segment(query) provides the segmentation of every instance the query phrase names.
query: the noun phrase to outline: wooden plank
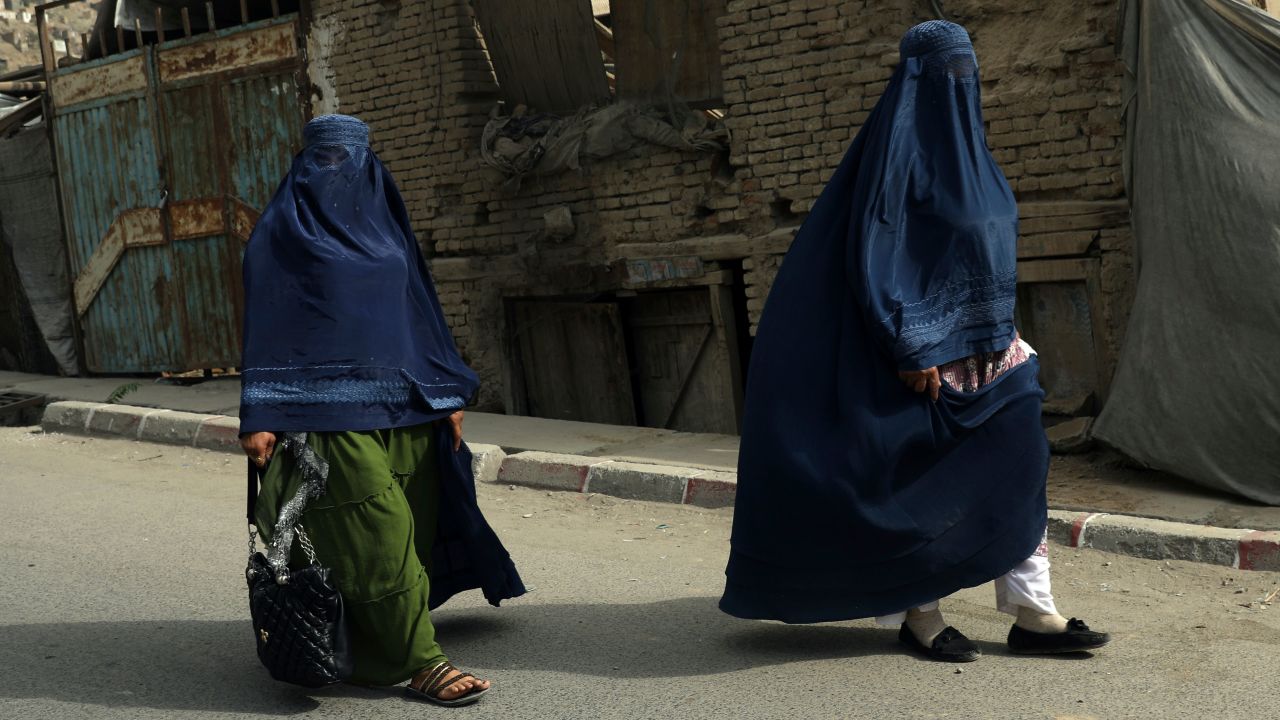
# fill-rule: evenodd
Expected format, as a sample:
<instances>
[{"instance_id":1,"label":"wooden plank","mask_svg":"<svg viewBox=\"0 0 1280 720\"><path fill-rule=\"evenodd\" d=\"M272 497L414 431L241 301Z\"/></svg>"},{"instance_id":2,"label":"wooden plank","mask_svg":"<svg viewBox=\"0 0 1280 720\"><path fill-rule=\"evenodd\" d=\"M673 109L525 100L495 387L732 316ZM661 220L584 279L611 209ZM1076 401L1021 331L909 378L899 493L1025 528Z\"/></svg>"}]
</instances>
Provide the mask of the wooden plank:
<instances>
[{"instance_id":1,"label":"wooden plank","mask_svg":"<svg viewBox=\"0 0 1280 720\"><path fill-rule=\"evenodd\" d=\"M165 238L159 208L140 208L126 211L117 216L75 279L73 293L78 315L84 315L116 266L126 248L165 244Z\"/></svg>"},{"instance_id":2,"label":"wooden plank","mask_svg":"<svg viewBox=\"0 0 1280 720\"><path fill-rule=\"evenodd\" d=\"M693 287L700 287L733 283L733 273L727 269L707 272L696 277L649 281L637 283L624 279L621 286L625 291L669 289L685 289Z\"/></svg>"},{"instance_id":3,"label":"wooden plank","mask_svg":"<svg viewBox=\"0 0 1280 720\"><path fill-rule=\"evenodd\" d=\"M595 34L594 21L589 0L546 0L537 3L502 0L473 0L474 11L495 71L503 99L511 106L525 105L540 111L570 114L587 105L607 102L610 96L600 49Z\"/></svg>"},{"instance_id":4,"label":"wooden plank","mask_svg":"<svg viewBox=\"0 0 1280 720\"><path fill-rule=\"evenodd\" d=\"M609 58L616 58L616 48L613 34L611 29L598 20L594 20L593 22L597 39L601 52Z\"/></svg>"},{"instance_id":5,"label":"wooden plank","mask_svg":"<svg viewBox=\"0 0 1280 720\"><path fill-rule=\"evenodd\" d=\"M54 107L59 109L108 97L146 90L149 84L144 55L139 54L103 64L60 70L51 76L49 85Z\"/></svg>"},{"instance_id":6,"label":"wooden plank","mask_svg":"<svg viewBox=\"0 0 1280 720\"><path fill-rule=\"evenodd\" d=\"M43 67L46 75L52 75L56 67L56 63L53 53L51 44L49 41L46 14L47 8L37 8L37 37L40 47Z\"/></svg>"},{"instance_id":7,"label":"wooden plank","mask_svg":"<svg viewBox=\"0 0 1280 720\"><path fill-rule=\"evenodd\" d=\"M43 113L42 97L34 97L16 106L6 115L0 118L0 138L6 137L9 133L18 129L34 118L38 117Z\"/></svg>"},{"instance_id":8,"label":"wooden plank","mask_svg":"<svg viewBox=\"0 0 1280 720\"><path fill-rule=\"evenodd\" d=\"M1128 212L1128 204L1126 200L1106 200L1104 201L1058 201L1022 202L1018 204L1019 217L1023 219L1050 216L1083 215L1103 213L1122 212Z\"/></svg>"},{"instance_id":9,"label":"wooden plank","mask_svg":"<svg viewBox=\"0 0 1280 720\"><path fill-rule=\"evenodd\" d=\"M1098 236L1098 230L1083 230L1073 232L1026 235L1019 237L1017 245L1017 258L1022 259L1057 256L1081 255L1089 251Z\"/></svg>"},{"instance_id":10,"label":"wooden plank","mask_svg":"<svg viewBox=\"0 0 1280 720\"><path fill-rule=\"evenodd\" d=\"M1096 263L1096 259L1063 259L1059 260L1036 260L1017 263L1018 284L1031 283L1083 281L1088 277L1091 264Z\"/></svg>"},{"instance_id":11,"label":"wooden plank","mask_svg":"<svg viewBox=\"0 0 1280 720\"><path fill-rule=\"evenodd\" d=\"M1129 222L1129 214L1126 210L1084 214L1055 216L1046 216L1024 219L1019 221L1019 230L1021 234L1036 234L1054 232L1064 232L1076 230L1110 228L1124 225Z\"/></svg>"},{"instance_id":12,"label":"wooden plank","mask_svg":"<svg viewBox=\"0 0 1280 720\"><path fill-rule=\"evenodd\" d=\"M741 431L742 422L745 405L745 384L742 363L742 352L738 329L738 321L732 286L728 283L709 287L711 303L712 317L726 360L726 379L732 399L737 433Z\"/></svg>"},{"instance_id":13,"label":"wooden plank","mask_svg":"<svg viewBox=\"0 0 1280 720\"><path fill-rule=\"evenodd\" d=\"M169 48L161 48L156 52L161 83L173 83L183 80L294 59L298 53L295 24L288 22Z\"/></svg>"},{"instance_id":14,"label":"wooden plank","mask_svg":"<svg viewBox=\"0 0 1280 720\"><path fill-rule=\"evenodd\" d=\"M79 274L75 278L73 292L78 315L83 316L95 298L124 251L124 236L114 222L99 245L94 251Z\"/></svg>"},{"instance_id":15,"label":"wooden plank","mask_svg":"<svg viewBox=\"0 0 1280 720\"><path fill-rule=\"evenodd\" d=\"M751 237L739 234L701 237L654 243L624 243L613 246L610 253L610 261L623 261L633 259L648 259L687 255L696 256L708 261L719 260L739 259L753 255L782 254L788 250L798 228L788 227L775 230L763 235Z\"/></svg>"},{"instance_id":16,"label":"wooden plank","mask_svg":"<svg viewBox=\"0 0 1280 720\"><path fill-rule=\"evenodd\" d=\"M725 13L726 0L689 0L685 2L663 2L659 0L612 0L611 5L611 21L616 49L618 97L659 103L670 97L676 97L693 107L702 108L723 106L723 88L720 50L716 20Z\"/></svg>"},{"instance_id":17,"label":"wooden plank","mask_svg":"<svg viewBox=\"0 0 1280 720\"><path fill-rule=\"evenodd\" d=\"M642 293L627 301L629 333L634 354L636 384L643 425L694 432L736 433L738 414L730 378L728 350L714 317L708 288Z\"/></svg>"},{"instance_id":18,"label":"wooden plank","mask_svg":"<svg viewBox=\"0 0 1280 720\"><path fill-rule=\"evenodd\" d=\"M527 400L527 410L531 415L556 419L625 425L637 424L620 309L617 304L522 300L514 304L515 335Z\"/></svg>"}]
</instances>

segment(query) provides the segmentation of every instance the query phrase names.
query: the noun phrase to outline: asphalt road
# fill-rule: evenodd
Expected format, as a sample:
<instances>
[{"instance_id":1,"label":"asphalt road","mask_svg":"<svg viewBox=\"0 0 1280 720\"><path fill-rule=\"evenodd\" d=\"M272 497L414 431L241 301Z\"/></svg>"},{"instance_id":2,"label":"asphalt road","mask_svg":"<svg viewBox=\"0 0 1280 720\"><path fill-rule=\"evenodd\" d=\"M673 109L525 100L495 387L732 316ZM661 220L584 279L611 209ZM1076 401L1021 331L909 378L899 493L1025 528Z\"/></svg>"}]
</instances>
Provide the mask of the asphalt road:
<instances>
[{"instance_id":1,"label":"asphalt road","mask_svg":"<svg viewBox=\"0 0 1280 720\"><path fill-rule=\"evenodd\" d=\"M0 718L262 718L297 715L322 718L455 716L497 718L1266 718L1280 716L1280 603L1267 608L1258 601L1280 586L1280 574L1243 572L1191 563L1144 561L1087 550L1053 549L1055 589L1062 611L1113 632L1116 641L1093 657L1029 658L1009 656L1002 644L1009 620L994 610L991 587L968 589L943 604L950 620L982 645L985 657L961 668L924 661L900 652L894 634L867 621L808 626L739 621L717 611L730 519L729 512L485 485L480 500L534 592L497 610L476 596L456 599L436 614L439 638L454 662L495 681L495 690L477 707L449 711L412 702L394 689L330 688L317 693L273 683L256 663L244 595L243 465L227 456L189 449L41 434L35 429L0 428Z\"/></svg>"}]
</instances>

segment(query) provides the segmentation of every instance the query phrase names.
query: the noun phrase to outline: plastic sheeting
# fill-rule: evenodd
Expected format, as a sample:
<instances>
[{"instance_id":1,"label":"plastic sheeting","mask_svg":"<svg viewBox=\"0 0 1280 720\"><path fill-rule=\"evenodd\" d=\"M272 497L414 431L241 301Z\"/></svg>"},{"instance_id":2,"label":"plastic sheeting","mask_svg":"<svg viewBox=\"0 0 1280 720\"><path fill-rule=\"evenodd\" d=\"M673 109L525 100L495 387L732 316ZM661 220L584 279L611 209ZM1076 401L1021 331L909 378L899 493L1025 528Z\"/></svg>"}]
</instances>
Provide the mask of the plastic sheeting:
<instances>
[{"instance_id":1,"label":"plastic sheeting","mask_svg":"<svg viewBox=\"0 0 1280 720\"><path fill-rule=\"evenodd\" d=\"M1099 438L1149 466L1270 504L1280 504L1280 284L1280 64L1280 22L1238 0L1127 0L1122 9L1121 49L1128 72L1126 176L1137 242L1138 282L1135 302L1112 392L1095 432Z\"/></svg>"},{"instance_id":2,"label":"plastic sheeting","mask_svg":"<svg viewBox=\"0 0 1280 720\"><path fill-rule=\"evenodd\" d=\"M47 135L43 126L25 130L0 142L0 240L10 252L33 317L60 371L68 375L78 374L78 366L73 327L73 314L53 166Z\"/></svg>"}]
</instances>

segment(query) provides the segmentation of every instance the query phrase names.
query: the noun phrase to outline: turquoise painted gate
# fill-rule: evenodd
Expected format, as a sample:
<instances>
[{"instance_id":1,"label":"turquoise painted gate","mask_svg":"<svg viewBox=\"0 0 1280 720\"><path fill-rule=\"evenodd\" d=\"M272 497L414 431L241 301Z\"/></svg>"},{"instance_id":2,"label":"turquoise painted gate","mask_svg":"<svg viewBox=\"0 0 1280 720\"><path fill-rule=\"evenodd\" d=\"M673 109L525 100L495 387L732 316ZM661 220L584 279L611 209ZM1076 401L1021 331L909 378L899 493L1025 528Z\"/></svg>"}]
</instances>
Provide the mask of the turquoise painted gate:
<instances>
[{"instance_id":1,"label":"turquoise painted gate","mask_svg":"<svg viewBox=\"0 0 1280 720\"><path fill-rule=\"evenodd\" d=\"M244 242L298 148L306 110L300 92L305 82L297 16L288 16L160 44L48 72L53 112L52 123L61 187L69 257L87 370L104 373L139 373L239 365L243 303L241 264Z\"/></svg>"}]
</instances>

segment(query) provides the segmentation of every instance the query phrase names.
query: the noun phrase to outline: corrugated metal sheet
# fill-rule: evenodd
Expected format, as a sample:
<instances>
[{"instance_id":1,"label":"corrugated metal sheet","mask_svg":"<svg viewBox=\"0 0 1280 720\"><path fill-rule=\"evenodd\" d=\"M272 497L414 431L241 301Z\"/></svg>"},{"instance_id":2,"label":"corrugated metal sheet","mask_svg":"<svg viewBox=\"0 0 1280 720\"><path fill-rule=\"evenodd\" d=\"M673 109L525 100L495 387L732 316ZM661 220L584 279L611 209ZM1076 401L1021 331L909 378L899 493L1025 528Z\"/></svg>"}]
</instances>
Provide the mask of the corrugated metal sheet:
<instances>
[{"instance_id":1,"label":"corrugated metal sheet","mask_svg":"<svg viewBox=\"0 0 1280 720\"><path fill-rule=\"evenodd\" d=\"M243 306L240 263L249 227L276 188L298 145L304 115L297 82L301 70L293 17L176 42L57 71L54 76L55 131L72 270L76 277L88 369L98 372L123 373L233 366L239 363ZM126 218L159 217L158 243L121 234ZM138 87L137 68L145 70L145 83ZM170 81L161 80L157 68L167 68ZM282 50L282 37L295 45Z\"/></svg>"},{"instance_id":2,"label":"corrugated metal sheet","mask_svg":"<svg viewBox=\"0 0 1280 720\"><path fill-rule=\"evenodd\" d=\"M78 278L89 266L116 219L128 210L159 207L165 192L157 159L155 114L150 97L127 95L120 98L99 98L83 106L60 107L53 120L72 274ZM122 252L107 274L94 298L87 302L81 320L87 368L99 372L131 372L172 367L179 346L175 331L181 320L174 307L174 268L170 249L165 245L135 248Z\"/></svg>"}]
</instances>

